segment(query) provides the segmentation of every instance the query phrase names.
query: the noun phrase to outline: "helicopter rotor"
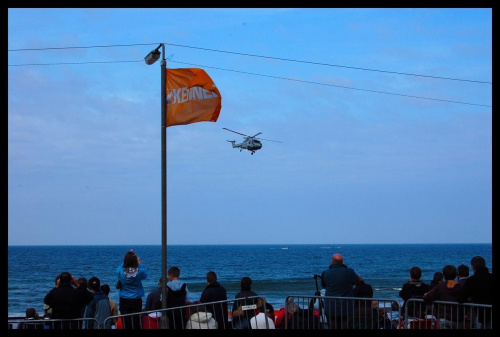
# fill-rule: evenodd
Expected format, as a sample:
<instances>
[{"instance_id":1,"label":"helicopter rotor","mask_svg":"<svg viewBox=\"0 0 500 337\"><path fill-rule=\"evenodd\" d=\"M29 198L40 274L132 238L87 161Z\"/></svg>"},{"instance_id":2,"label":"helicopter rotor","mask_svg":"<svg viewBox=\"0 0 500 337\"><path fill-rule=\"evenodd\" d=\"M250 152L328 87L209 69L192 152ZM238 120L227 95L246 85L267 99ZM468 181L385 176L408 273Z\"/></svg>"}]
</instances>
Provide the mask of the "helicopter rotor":
<instances>
[{"instance_id":1,"label":"helicopter rotor","mask_svg":"<svg viewBox=\"0 0 500 337\"><path fill-rule=\"evenodd\" d=\"M233 130L231 130L227 128L222 128L228 131L236 133L249 138L263 140L274 142L283 143L280 141L272 140L260 138L257 138L255 137L263 133L259 132L253 136L249 136Z\"/></svg>"},{"instance_id":2,"label":"helicopter rotor","mask_svg":"<svg viewBox=\"0 0 500 337\"><path fill-rule=\"evenodd\" d=\"M239 132L234 131L226 128L222 128L224 129L238 134L242 135L246 137L250 137L250 136L243 134Z\"/></svg>"}]
</instances>

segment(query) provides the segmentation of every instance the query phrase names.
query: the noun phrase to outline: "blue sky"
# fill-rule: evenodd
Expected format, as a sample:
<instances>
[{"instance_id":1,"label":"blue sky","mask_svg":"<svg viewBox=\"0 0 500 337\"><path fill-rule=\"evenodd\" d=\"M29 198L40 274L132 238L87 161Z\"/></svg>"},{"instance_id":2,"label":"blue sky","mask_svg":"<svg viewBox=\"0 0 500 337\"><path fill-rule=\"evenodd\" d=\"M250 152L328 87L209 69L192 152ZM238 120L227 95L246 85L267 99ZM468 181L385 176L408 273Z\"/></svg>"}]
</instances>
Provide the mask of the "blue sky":
<instances>
[{"instance_id":1,"label":"blue sky","mask_svg":"<svg viewBox=\"0 0 500 337\"><path fill-rule=\"evenodd\" d=\"M165 43L167 68L201 67L212 77L222 96L222 109L217 123L204 122L167 128L167 243L177 244L491 243L492 237L492 10L487 8L379 9L215 9L38 9L21 8L8 10L8 245L116 245L161 244L161 167L160 62L147 66L143 58L160 43ZM223 128L282 142L263 142L263 148L254 154L233 148L226 140L241 142L244 138Z\"/></svg>"}]
</instances>

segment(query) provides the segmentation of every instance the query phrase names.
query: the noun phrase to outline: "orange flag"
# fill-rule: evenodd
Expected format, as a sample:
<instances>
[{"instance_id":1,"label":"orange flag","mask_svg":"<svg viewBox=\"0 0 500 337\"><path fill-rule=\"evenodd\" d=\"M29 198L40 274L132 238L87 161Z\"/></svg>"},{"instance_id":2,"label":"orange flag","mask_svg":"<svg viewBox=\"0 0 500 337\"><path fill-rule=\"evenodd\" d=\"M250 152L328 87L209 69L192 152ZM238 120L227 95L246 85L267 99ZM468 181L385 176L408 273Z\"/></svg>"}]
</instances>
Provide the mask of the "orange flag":
<instances>
[{"instance_id":1,"label":"orange flag","mask_svg":"<svg viewBox=\"0 0 500 337\"><path fill-rule=\"evenodd\" d=\"M218 89L210 77L204 70L197 68L181 68L179 69L167 69L166 73L167 107L166 126L183 125L205 121L216 122L219 116L221 108L221 96Z\"/></svg>"}]
</instances>

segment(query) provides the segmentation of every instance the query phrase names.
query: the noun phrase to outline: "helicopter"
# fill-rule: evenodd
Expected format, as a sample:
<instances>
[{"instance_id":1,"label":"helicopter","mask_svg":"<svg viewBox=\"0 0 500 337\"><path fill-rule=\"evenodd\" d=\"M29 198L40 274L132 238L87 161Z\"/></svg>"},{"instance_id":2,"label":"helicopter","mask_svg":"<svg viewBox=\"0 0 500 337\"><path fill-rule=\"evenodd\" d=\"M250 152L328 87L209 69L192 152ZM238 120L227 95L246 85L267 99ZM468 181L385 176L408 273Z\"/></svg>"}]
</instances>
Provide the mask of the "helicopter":
<instances>
[{"instance_id":1,"label":"helicopter","mask_svg":"<svg viewBox=\"0 0 500 337\"><path fill-rule=\"evenodd\" d=\"M252 156L257 150L258 150L262 148L262 144L259 140L259 139L269 141L281 143L283 143L279 141L259 138L255 137L263 133L259 132L253 136L249 136L236 131L225 128L222 128L228 131L236 133L246 137L241 144L236 144L236 141L226 140L231 143L232 143L232 147L235 148L240 148L240 152L244 149L250 151Z\"/></svg>"}]
</instances>

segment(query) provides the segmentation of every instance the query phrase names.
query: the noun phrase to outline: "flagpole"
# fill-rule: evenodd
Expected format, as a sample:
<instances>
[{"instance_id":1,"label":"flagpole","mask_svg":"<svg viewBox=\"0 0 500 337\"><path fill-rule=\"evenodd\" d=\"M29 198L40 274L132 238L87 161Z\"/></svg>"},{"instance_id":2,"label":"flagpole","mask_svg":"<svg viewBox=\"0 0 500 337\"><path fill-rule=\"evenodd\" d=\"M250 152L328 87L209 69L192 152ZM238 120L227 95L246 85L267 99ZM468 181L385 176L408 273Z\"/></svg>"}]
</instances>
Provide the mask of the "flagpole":
<instances>
[{"instance_id":1,"label":"flagpole","mask_svg":"<svg viewBox=\"0 0 500 337\"><path fill-rule=\"evenodd\" d=\"M167 188L166 183L167 179L166 160L166 114L167 110L166 99L166 68L165 47L163 43L160 43L158 47L152 51L144 58L147 65L153 65L162 55L161 66L161 167L161 196L162 200L161 204L162 212L162 227L161 231L162 241L162 252L161 250L162 260L162 309L166 309L167 291L166 292L167 270L167 207L166 192ZM162 318L162 328L167 328L166 320ZM159 52L160 46L162 49L161 53Z\"/></svg>"},{"instance_id":2,"label":"flagpole","mask_svg":"<svg viewBox=\"0 0 500 337\"><path fill-rule=\"evenodd\" d=\"M162 260L162 308L166 309L166 299L167 297L166 292L167 270L167 198L166 194L167 186L167 171L166 146L167 146L166 131L166 70L165 47L163 43L161 45L162 49L161 72L161 143L162 169L161 173L162 189Z\"/></svg>"}]
</instances>

